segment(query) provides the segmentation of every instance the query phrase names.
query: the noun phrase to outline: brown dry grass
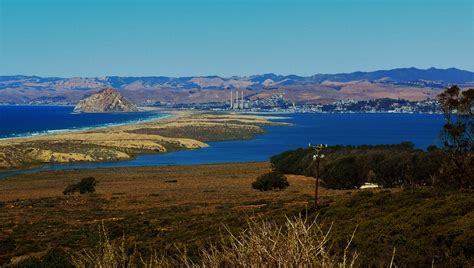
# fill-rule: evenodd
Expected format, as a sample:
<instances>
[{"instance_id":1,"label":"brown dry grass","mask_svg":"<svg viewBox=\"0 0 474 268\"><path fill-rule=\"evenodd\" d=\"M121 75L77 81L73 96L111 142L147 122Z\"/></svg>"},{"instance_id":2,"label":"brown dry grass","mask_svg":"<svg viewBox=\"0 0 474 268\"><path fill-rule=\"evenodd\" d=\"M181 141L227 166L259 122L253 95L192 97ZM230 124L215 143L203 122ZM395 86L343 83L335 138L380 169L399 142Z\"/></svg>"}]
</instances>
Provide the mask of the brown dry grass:
<instances>
[{"instance_id":1,"label":"brown dry grass","mask_svg":"<svg viewBox=\"0 0 474 268\"><path fill-rule=\"evenodd\" d=\"M358 254L353 250L348 250L354 237L354 232L340 257L330 251L329 235L332 227L327 228L319 224L316 219L312 220L299 216L286 219L285 223L280 225L270 222L259 222L251 221L246 229L239 234L228 233L228 239L212 245L207 249L200 249L199 260L193 261L183 252L176 256L168 256L160 253L155 249L153 254L144 258L136 248L128 254L126 245L127 241L125 237L115 242L109 240L106 228L102 225L100 231L101 239L94 249L85 249L70 254L72 261L76 267L157 267L301 267L337 267L342 268L355 267Z\"/></svg>"},{"instance_id":2,"label":"brown dry grass","mask_svg":"<svg viewBox=\"0 0 474 268\"><path fill-rule=\"evenodd\" d=\"M199 165L185 166L149 167L102 169L67 171L42 172L30 174L25 174L0 180L0 188L3 192L0 196L0 201L10 201L20 199L33 199L55 197L62 197L62 190L68 185L78 181L82 178L92 176L98 180L97 194L105 198L110 199L118 195L122 198L119 202L114 202L113 206L120 207L124 204L129 209L128 198L140 201L134 206L147 207L166 206L167 202L174 205L193 204L205 202L210 205L223 203L223 201L240 204L240 203L257 199L262 200L270 200L292 198L295 194L310 196L314 194L314 179L298 175L287 175L291 187L285 191L269 192L259 192L251 188L251 184L256 177L271 169L270 164L265 162L255 163ZM322 196L340 195L340 191L321 188ZM244 205L236 207L238 209L247 207ZM175 183L165 182L174 180L178 181Z\"/></svg>"},{"instance_id":3,"label":"brown dry grass","mask_svg":"<svg viewBox=\"0 0 474 268\"><path fill-rule=\"evenodd\" d=\"M251 183L260 175L270 170L270 163L243 163L241 164L222 164L187 166L153 167L59 171L24 174L14 177L0 180L0 240L8 238L14 248L0 254L0 262L10 260L14 257L43 253L54 247L63 247L75 249L90 248L97 243L97 226L102 221L112 231L112 238L117 238L125 234L137 239L141 248L161 248L173 252L177 243L190 249L191 258L198 248L218 237L225 223L231 230L240 231L249 219L284 220L285 215L295 215L311 207L314 183L314 179L301 176L287 176L290 186L284 191L262 192L251 189ZM95 194L64 196L62 192L66 186L88 176L94 176L98 182ZM322 202L327 203L346 196L344 191L321 189Z\"/></svg>"}]
</instances>

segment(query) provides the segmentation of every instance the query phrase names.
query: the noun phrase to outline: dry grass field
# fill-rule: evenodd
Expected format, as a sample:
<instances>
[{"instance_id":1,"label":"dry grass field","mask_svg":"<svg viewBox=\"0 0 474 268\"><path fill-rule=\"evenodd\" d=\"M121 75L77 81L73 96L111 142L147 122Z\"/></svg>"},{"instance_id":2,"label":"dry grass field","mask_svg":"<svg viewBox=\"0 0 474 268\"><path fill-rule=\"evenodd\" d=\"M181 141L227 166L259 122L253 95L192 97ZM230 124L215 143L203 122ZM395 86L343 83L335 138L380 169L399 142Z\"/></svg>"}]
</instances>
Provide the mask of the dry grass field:
<instances>
[{"instance_id":1,"label":"dry grass field","mask_svg":"<svg viewBox=\"0 0 474 268\"><path fill-rule=\"evenodd\" d=\"M237 232L244 228L249 219L284 220L285 215L296 215L311 206L314 183L314 179L301 176L288 176L290 187L283 191L260 192L251 188L251 183L260 175L270 170L270 163L244 163L240 164L222 164L187 166L151 167L60 171L25 174L10 178L0 180L0 263L12 261L17 262L29 256L40 256L57 247L75 250L92 247L98 242L98 228L102 221L113 239L125 236L143 252L158 249L170 254L186 249L191 257L198 252L198 248L218 239L224 231L224 225ZM94 194L64 196L62 192L66 186L88 176L96 177L98 183ZM322 189L322 201L326 203L345 196L348 191L339 191Z\"/></svg>"}]
</instances>

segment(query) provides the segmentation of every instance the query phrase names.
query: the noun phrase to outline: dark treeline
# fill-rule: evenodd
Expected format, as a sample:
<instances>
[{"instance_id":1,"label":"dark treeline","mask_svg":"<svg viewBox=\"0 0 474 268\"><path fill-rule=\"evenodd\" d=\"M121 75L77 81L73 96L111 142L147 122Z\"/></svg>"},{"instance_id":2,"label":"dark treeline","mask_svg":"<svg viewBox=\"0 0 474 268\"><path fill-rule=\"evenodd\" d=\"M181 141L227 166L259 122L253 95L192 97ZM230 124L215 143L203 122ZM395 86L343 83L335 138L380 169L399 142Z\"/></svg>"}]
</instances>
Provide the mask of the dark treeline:
<instances>
[{"instance_id":1,"label":"dark treeline","mask_svg":"<svg viewBox=\"0 0 474 268\"><path fill-rule=\"evenodd\" d=\"M349 189L359 187L366 182L376 183L384 187L397 187L405 185L432 185L439 174L439 167L446 157L443 151L433 146L426 151L415 149L413 143L405 142L400 144L390 145L332 146L327 148L324 153L325 157L321 164L321 177L323 186L336 189ZM271 157L271 162L276 170L289 174L295 174L315 176L315 168L313 164L313 150L300 148Z\"/></svg>"}]
</instances>

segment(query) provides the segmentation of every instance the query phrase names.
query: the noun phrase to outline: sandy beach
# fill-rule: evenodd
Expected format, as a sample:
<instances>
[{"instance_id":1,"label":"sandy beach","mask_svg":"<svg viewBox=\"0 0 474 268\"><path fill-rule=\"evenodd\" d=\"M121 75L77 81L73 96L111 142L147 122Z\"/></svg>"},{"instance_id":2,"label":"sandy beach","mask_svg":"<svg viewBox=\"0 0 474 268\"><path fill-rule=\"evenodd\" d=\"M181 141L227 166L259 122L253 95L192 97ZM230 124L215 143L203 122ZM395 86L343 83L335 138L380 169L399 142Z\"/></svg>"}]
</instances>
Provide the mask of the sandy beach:
<instances>
[{"instance_id":1,"label":"sandy beach","mask_svg":"<svg viewBox=\"0 0 474 268\"><path fill-rule=\"evenodd\" d=\"M261 126L285 124L269 121L280 117L248 115L232 113L214 113L195 111L162 111L173 115L151 121L107 127L90 130L76 131L18 138L13 138L0 140L0 170L9 170L29 168L49 163L98 162L128 160L139 154L148 153L164 153L177 150L196 149L208 146L205 142L212 141L250 139L256 135L265 133Z\"/></svg>"}]
</instances>

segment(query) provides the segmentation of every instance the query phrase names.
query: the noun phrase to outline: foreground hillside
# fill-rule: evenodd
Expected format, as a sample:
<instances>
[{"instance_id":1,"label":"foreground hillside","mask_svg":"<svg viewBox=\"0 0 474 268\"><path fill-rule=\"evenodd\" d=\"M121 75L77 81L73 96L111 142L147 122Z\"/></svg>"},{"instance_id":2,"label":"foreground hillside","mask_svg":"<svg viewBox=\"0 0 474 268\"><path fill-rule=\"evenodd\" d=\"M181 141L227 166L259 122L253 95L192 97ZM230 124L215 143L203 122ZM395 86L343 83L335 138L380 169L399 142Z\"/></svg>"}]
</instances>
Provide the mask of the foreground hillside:
<instances>
[{"instance_id":1,"label":"foreground hillside","mask_svg":"<svg viewBox=\"0 0 474 268\"><path fill-rule=\"evenodd\" d=\"M77 252L84 248L94 250L100 245L100 227L102 222L110 239L119 243L124 236L127 253L135 248L145 257L154 251L172 258L185 252L191 260L199 262L202 249L209 249L209 243L220 245L225 241L229 231L236 235L248 228L247 221L266 221L283 224L286 217L308 215L309 223L315 218L324 232L331 228L328 238L331 255L341 257L354 229L355 233L349 252L358 252L357 265L366 266L388 265L393 255L395 264L400 267L427 267L434 262L435 266L449 267L474 265L474 239L472 231L474 227L474 196L473 192L435 191L427 186L418 190L387 189L370 192L355 190L329 190L324 188L320 191L322 208L316 213L312 212L314 180L308 177L289 175L288 179L290 186L284 191L259 192L251 188L251 183L260 175L270 170L270 163L245 163L212 165L59 171L20 175L0 181L0 263L19 263L34 265L70 262L69 252ZM96 177L98 183L94 194L64 196L62 192L66 186L88 176Z\"/></svg>"},{"instance_id":2,"label":"foreground hillside","mask_svg":"<svg viewBox=\"0 0 474 268\"><path fill-rule=\"evenodd\" d=\"M276 218L283 219L285 215L299 211L304 208L311 197L313 179L299 178L290 178L291 187L286 191L265 193L253 190L250 185L256 177L268 171L271 166L267 163L247 163L240 164L163 167L84 170L76 170L28 174L0 180L0 263L17 262L28 256L42 257L50 250L61 248L79 250L83 248L92 248L97 244L99 236L99 226L102 221L108 230L111 239L118 239L125 234L132 244L136 241L138 249L145 254L154 248L172 254L178 253L177 249L187 249L192 257L209 241L218 239L224 231L224 223L234 230L240 230L249 218L258 217L269 219ZM95 194L66 196L62 192L66 186L88 176L94 176L98 182ZM326 196L337 195L337 191L326 191Z\"/></svg>"},{"instance_id":3,"label":"foreground hillside","mask_svg":"<svg viewBox=\"0 0 474 268\"><path fill-rule=\"evenodd\" d=\"M395 251L395 263L400 267L464 267L474 264L474 191L460 192L437 190L431 188L417 189L405 189L400 192L382 191L377 193L369 192L361 192L348 199L338 201L320 211L319 217L327 221L334 222L331 239L336 249L341 249L346 245L348 236L357 228L352 246L360 253L359 261L366 266L379 267L387 263Z\"/></svg>"}]
</instances>

